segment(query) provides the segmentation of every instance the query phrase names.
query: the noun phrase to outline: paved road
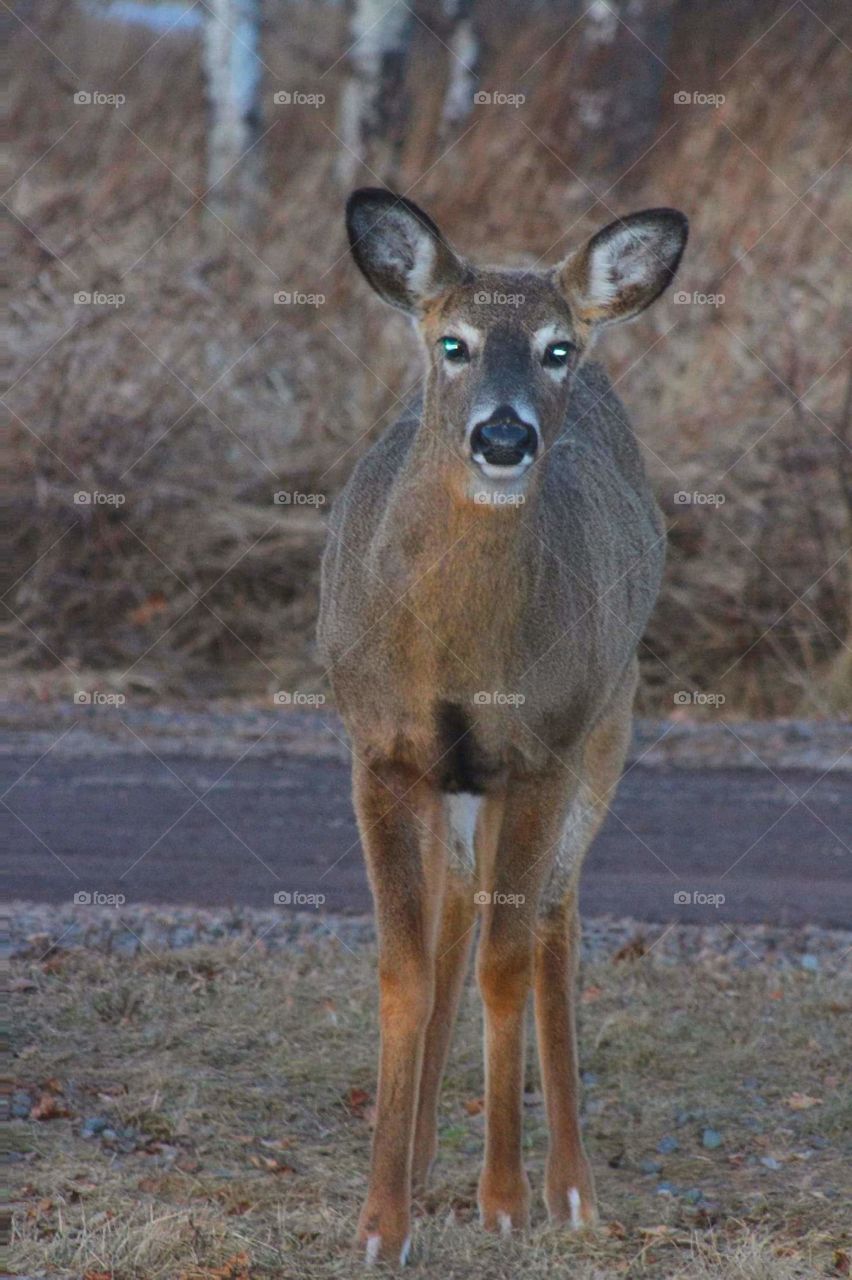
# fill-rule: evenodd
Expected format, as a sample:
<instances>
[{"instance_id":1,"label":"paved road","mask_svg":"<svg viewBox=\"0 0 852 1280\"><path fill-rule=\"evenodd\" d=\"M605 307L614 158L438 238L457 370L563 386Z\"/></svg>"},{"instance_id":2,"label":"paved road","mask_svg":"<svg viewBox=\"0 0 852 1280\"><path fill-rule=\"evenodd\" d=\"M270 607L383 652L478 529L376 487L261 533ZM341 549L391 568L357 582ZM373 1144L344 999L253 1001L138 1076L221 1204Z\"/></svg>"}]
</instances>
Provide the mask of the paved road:
<instances>
[{"instance_id":1,"label":"paved road","mask_svg":"<svg viewBox=\"0 0 852 1280\"><path fill-rule=\"evenodd\" d=\"M77 892L123 893L128 901L271 907L276 890L323 895L329 911L369 910L369 898L349 798L348 768L338 759L307 756L273 760L248 756L221 778L230 762L191 749L160 760L145 752L124 752L117 741L108 751L76 757L73 752L14 751L1 761L9 811L3 812L8 897L65 903ZM638 766L624 779L612 812L583 870L583 910L589 914L633 915L650 921L801 922L847 927L852 919L852 778L848 773L821 775L804 770L688 769ZM724 904L675 904L675 894L724 894Z\"/></svg>"}]
</instances>

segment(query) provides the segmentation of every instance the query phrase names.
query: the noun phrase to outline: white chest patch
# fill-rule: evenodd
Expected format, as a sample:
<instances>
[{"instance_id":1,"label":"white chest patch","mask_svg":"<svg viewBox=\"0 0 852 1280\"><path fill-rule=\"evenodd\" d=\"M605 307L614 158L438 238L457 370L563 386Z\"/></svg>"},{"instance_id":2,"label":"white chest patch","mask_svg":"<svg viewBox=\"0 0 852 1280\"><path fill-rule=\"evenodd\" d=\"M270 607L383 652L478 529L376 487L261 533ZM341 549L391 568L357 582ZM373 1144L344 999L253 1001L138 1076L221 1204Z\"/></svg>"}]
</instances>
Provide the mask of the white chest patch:
<instances>
[{"instance_id":1,"label":"white chest patch","mask_svg":"<svg viewBox=\"0 0 852 1280\"><path fill-rule=\"evenodd\" d=\"M451 852L451 856L457 867L470 875L475 869L475 833L482 797L470 793L460 792L445 795L444 800L447 825L447 835L446 842Z\"/></svg>"}]
</instances>

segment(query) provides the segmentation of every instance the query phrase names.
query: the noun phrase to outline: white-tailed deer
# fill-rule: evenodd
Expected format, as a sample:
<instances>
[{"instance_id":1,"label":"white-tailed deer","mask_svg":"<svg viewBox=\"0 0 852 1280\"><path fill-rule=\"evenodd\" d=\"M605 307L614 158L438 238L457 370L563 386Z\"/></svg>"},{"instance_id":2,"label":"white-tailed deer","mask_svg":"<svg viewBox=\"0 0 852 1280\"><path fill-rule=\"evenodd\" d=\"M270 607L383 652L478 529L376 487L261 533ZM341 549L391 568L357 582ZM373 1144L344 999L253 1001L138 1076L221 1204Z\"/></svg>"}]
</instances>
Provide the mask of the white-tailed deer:
<instances>
[{"instance_id":1,"label":"white-tailed deer","mask_svg":"<svg viewBox=\"0 0 852 1280\"><path fill-rule=\"evenodd\" d=\"M424 397L361 459L333 511L323 568L320 640L352 744L354 801L375 904L379 947L381 1048L371 1175L358 1233L368 1260L404 1261L410 1244L410 1196L423 1186L436 1153L439 1090L477 915L482 921L476 968L485 1015L486 1141L478 1204L484 1227L506 1233L528 1224L530 1193L521 1153L525 1005L534 989L538 1047L550 1136L544 1193L551 1219L577 1227L596 1220L595 1190L580 1134L574 1012L578 883L583 857L607 810L628 745L637 667L635 651L656 597L664 558L664 530L632 430L603 371L583 361L599 329L642 312L672 280L687 239L687 219L672 209L651 209L614 222L555 267L537 271L478 269L459 257L430 218L410 201L379 189L362 189L348 200L347 226L355 262L382 299L413 316L428 363Z\"/></svg>"}]
</instances>

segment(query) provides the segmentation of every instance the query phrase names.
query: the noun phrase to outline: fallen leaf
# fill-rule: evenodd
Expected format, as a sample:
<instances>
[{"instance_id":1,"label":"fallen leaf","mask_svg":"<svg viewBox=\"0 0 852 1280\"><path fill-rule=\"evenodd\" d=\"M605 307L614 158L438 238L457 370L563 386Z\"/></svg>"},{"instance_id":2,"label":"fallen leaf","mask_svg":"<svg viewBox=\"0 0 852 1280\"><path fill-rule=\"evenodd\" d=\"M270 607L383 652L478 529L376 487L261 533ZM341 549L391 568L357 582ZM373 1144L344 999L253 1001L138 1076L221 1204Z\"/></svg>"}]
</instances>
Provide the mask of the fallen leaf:
<instances>
[{"instance_id":1,"label":"fallen leaf","mask_svg":"<svg viewBox=\"0 0 852 1280\"><path fill-rule=\"evenodd\" d=\"M484 1098L480 1097L473 1099L469 1099L464 1102L464 1106L467 1113L472 1116L481 1114L484 1108Z\"/></svg>"},{"instance_id":2,"label":"fallen leaf","mask_svg":"<svg viewBox=\"0 0 852 1280\"><path fill-rule=\"evenodd\" d=\"M295 1168L284 1161L274 1157L255 1155L250 1156L250 1163L256 1167L270 1173L279 1174L296 1173Z\"/></svg>"},{"instance_id":3,"label":"fallen leaf","mask_svg":"<svg viewBox=\"0 0 852 1280\"><path fill-rule=\"evenodd\" d=\"M370 1096L365 1090L352 1086L345 1097L346 1104L353 1113L359 1116L363 1116L365 1109L371 1100Z\"/></svg>"},{"instance_id":4,"label":"fallen leaf","mask_svg":"<svg viewBox=\"0 0 852 1280\"><path fill-rule=\"evenodd\" d=\"M790 1109L797 1110L806 1110L819 1105L822 1103L822 1099L818 1098L799 1092L793 1092L786 1100L786 1104Z\"/></svg>"},{"instance_id":5,"label":"fallen leaf","mask_svg":"<svg viewBox=\"0 0 852 1280\"><path fill-rule=\"evenodd\" d=\"M40 1098L30 1111L30 1119L42 1121L69 1116L69 1111L54 1094L45 1092L41 1094Z\"/></svg>"},{"instance_id":6,"label":"fallen leaf","mask_svg":"<svg viewBox=\"0 0 852 1280\"><path fill-rule=\"evenodd\" d=\"M166 597L161 593L153 593L147 597L145 601L130 612L129 619L134 625L143 626L165 610L167 606Z\"/></svg>"},{"instance_id":7,"label":"fallen leaf","mask_svg":"<svg viewBox=\"0 0 852 1280\"><path fill-rule=\"evenodd\" d=\"M586 988L581 995L581 1003L585 1004L589 1004L599 999L603 992L601 987L592 985Z\"/></svg>"},{"instance_id":8,"label":"fallen leaf","mask_svg":"<svg viewBox=\"0 0 852 1280\"><path fill-rule=\"evenodd\" d=\"M643 934L639 934L624 944L614 953L612 958L613 962L619 962L623 961L642 958L646 953L647 949Z\"/></svg>"}]
</instances>

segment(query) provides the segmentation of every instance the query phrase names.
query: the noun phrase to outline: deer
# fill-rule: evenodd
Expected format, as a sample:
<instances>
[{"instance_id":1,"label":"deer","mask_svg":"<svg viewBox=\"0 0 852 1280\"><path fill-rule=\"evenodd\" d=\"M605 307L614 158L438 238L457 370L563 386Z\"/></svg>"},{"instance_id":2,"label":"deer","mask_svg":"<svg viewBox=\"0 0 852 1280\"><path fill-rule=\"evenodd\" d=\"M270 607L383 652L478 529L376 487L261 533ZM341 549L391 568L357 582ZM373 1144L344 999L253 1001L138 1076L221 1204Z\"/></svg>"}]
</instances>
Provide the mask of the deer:
<instances>
[{"instance_id":1,"label":"deer","mask_svg":"<svg viewBox=\"0 0 852 1280\"><path fill-rule=\"evenodd\" d=\"M587 356L601 330L639 315L671 284L685 247L689 222L677 209L653 208L616 219L554 266L497 268L472 266L415 202L382 188L360 188L347 200L346 223L353 260L380 299L409 316L426 361L422 398L406 401L399 419L363 454L333 506L321 571L318 641L351 746L353 801L375 910L379 993L379 1066L369 1183L355 1238L367 1262L405 1263L410 1250L412 1203L423 1192L437 1153L440 1087L477 929L476 975L484 1016L485 1144L477 1197L481 1226L504 1235L529 1228L532 1191L521 1154L526 1011L532 991L543 1097L549 1132L543 1195L550 1220L578 1230L597 1221L595 1184L581 1134L575 996L579 936L578 885L584 857L607 812L629 748L640 641L661 584L666 534L633 428L605 372Z\"/></svg>"}]
</instances>

